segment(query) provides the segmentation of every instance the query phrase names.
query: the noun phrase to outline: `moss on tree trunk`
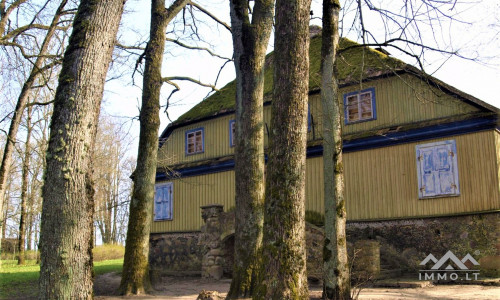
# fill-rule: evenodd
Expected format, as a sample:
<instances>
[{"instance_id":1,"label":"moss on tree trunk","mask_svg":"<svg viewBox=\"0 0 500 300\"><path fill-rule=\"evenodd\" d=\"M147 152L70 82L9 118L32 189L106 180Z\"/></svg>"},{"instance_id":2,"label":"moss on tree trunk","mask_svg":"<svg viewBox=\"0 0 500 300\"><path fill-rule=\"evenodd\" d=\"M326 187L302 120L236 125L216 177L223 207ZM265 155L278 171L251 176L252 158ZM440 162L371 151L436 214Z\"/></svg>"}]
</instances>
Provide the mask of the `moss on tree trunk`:
<instances>
[{"instance_id":1,"label":"moss on tree trunk","mask_svg":"<svg viewBox=\"0 0 500 300\"><path fill-rule=\"evenodd\" d=\"M321 98L323 110L323 148L325 223L325 237L323 251L323 299L350 299L350 280L347 256L345 227L346 221L346 213L344 197L344 181L342 151L341 111L338 96L338 85L334 66L339 38L338 25L340 5L337 0L323 0L323 19L322 48L321 53L322 57L321 72L322 76L321 91Z\"/></svg>"},{"instance_id":2,"label":"moss on tree trunk","mask_svg":"<svg viewBox=\"0 0 500 300\"><path fill-rule=\"evenodd\" d=\"M54 104L54 110L51 122L48 150L46 158L47 164L42 194L43 198L40 244L41 255L40 278L40 299L93 299L93 288L92 255L94 196L92 177L92 164L91 160L104 84L124 4L124 0L90 1L83 0L78 9L68 47L65 53Z\"/></svg>"},{"instance_id":3,"label":"moss on tree trunk","mask_svg":"<svg viewBox=\"0 0 500 300\"><path fill-rule=\"evenodd\" d=\"M236 92L236 140L235 145L236 219L243 221L235 223L235 245L233 277L227 299L232 299L251 296L254 290L262 240L264 193L264 138L263 105L264 71L265 54L272 26L274 4L274 0L256 0L251 23L248 12L248 0L235 0L230 2L231 10L231 19L237 87Z\"/></svg>"},{"instance_id":4,"label":"moss on tree trunk","mask_svg":"<svg viewBox=\"0 0 500 300\"><path fill-rule=\"evenodd\" d=\"M257 290L256 299L308 299L305 239L305 176L309 63L309 16L310 0L293 1L285 0L277 0L276 5L275 60L272 111L271 120L269 154L267 169L262 266L260 275L262 280Z\"/></svg>"},{"instance_id":5,"label":"moss on tree trunk","mask_svg":"<svg viewBox=\"0 0 500 300\"><path fill-rule=\"evenodd\" d=\"M186 4L189 0L177 0L166 10L165 0L153 0L151 10L150 38L145 53L145 68L143 78L143 85L142 104L140 114L140 132L137 165L134 175L134 187L131 201L123 270L121 283L119 288L122 295L147 293L151 288L148 259L149 249L149 233L152 216L152 205L154 198L154 188L157 165L158 139L158 134L160 122L159 116L160 102L160 93L162 82L161 72L166 35L165 31L168 24L172 19Z\"/></svg>"}]
</instances>

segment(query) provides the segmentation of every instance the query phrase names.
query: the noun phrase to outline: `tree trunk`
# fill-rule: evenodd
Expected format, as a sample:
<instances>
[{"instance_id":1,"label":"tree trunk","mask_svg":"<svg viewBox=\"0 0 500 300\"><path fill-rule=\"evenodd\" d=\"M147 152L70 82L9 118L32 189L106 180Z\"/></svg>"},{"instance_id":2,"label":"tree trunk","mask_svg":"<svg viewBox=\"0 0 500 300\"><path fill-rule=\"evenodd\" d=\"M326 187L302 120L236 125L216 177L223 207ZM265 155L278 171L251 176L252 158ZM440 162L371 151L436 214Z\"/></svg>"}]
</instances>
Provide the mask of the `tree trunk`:
<instances>
[{"instance_id":1,"label":"tree trunk","mask_svg":"<svg viewBox=\"0 0 500 300\"><path fill-rule=\"evenodd\" d=\"M18 265L21 265L25 264L25 248L26 226L27 209L28 193L28 186L30 158L30 142L32 129L31 124L31 107L28 107L27 114L26 123L27 129L25 150L22 171L21 194L21 202L20 204L21 208L19 225L18 246Z\"/></svg>"},{"instance_id":2,"label":"tree trunk","mask_svg":"<svg viewBox=\"0 0 500 300\"><path fill-rule=\"evenodd\" d=\"M9 173L14 149L14 145L21 120L22 115L27 103L29 94L31 89L35 83L45 60L45 55L47 54L51 40L56 31L59 20L62 15L63 10L68 0L62 0L56 12L42 44L39 53L28 78L25 82L20 93L9 129L3 155L2 162L0 166L0 212L3 211L4 199L4 191L6 187L7 180L7 176ZM0 232L3 232L3 214L0 214ZM1 253L1 239L0 241L0 255Z\"/></svg>"},{"instance_id":3,"label":"tree trunk","mask_svg":"<svg viewBox=\"0 0 500 300\"><path fill-rule=\"evenodd\" d=\"M323 299L350 299L350 280L347 256L345 227L346 223L346 213L344 195L344 181L342 153L341 107L338 98L338 83L335 72L334 66L339 39L338 25L340 6L338 0L323 0L322 61L322 75L321 96L323 111L323 146L325 225L325 237L323 251Z\"/></svg>"},{"instance_id":4,"label":"tree trunk","mask_svg":"<svg viewBox=\"0 0 500 300\"><path fill-rule=\"evenodd\" d=\"M263 212L264 200L264 134L263 107L264 69L265 55L273 21L274 0L255 1L251 24L248 17L248 0L232 0L230 5L237 87L236 94L236 120L235 159L236 205L235 216L237 220L244 220L235 224L235 246L233 276L227 299L252 296L256 281L256 275L259 264L259 256L262 243Z\"/></svg>"},{"instance_id":5,"label":"tree trunk","mask_svg":"<svg viewBox=\"0 0 500 300\"><path fill-rule=\"evenodd\" d=\"M262 281L257 290L257 299L308 299L306 267L305 222L305 177L306 155L308 88L309 74L309 18L310 0L278 0L276 5L275 54L273 97L272 108L269 153L266 182L266 194L262 264Z\"/></svg>"},{"instance_id":6,"label":"tree trunk","mask_svg":"<svg viewBox=\"0 0 500 300\"><path fill-rule=\"evenodd\" d=\"M123 10L124 0L82 0L77 11L68 47L65 53L55 98L54 109L50 127L50 136L46 160L47 164L43 189L43 199L41 229L41 238L40 294L40 299L89 299L93 298L92 253L94 200L94 191L92 179L92 154L106 75L109 66L117 32Z\"/></svg>"},{"instance_id":7,"label":"tree trunk","mask_svg":"<svg viewBox=\"0 0 500 300\"><path fill-rule=\"evenodd\" d=\"M132 198L130 204L130 210L125 253L120 292L123 295L144 293L151 289L148 261L149 245L149 233L152 215L152 204L154 200L154 188L157 164L158 138L159 125L160 93L162 82L161 72L166 34L166 27L179 11L183 9L190 0L176 0L167 10L165 6L165 0L152 0L150 34L150 39L145 52L145 68L143 78L142 104L140 114L140 132L137 165L134 176L134 185Z\"/></svg>"}]
</instances>

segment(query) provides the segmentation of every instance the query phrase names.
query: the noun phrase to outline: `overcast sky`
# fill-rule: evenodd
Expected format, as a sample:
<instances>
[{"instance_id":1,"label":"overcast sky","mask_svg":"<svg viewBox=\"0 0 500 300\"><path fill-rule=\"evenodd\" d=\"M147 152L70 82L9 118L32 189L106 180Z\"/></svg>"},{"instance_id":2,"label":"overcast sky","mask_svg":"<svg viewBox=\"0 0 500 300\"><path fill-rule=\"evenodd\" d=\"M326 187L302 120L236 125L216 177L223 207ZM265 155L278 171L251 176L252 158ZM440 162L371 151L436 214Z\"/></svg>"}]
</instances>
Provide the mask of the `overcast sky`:
<instances>
[{"instance_id":1,"label":"overcast sky","mask_svg":"<svg viewBox=\"0 0 500 300\"><path fill-rule=\"evenodd\" d=\"M495 106L500 108L500 99L496 90L500 85L500 16L500 4L495 1L478 1L477 3L459 4L451 10L443 11L448 14L453 14L463 22L450 22L445 18L431 31L423 27L424 38L429 41L435 41L450 51L460 50L463 55L476 58L476 62L459 58L433 54L429 52L425 55L425 69L428 73L461 90ZM165 56L163 76L189 76L205 82L213 83L220 68L224 61L201 52L186 50L170 45ZM136 76L135 80L136 86L132 86L129 74L120 79L107 82L104 107L107 114L129 118L138 115L138 106L140 102L142 78ZM123 19L120 39L129 41L138 39L147 40L149 25L149 1L131 0L127 2L128 12ZM202 100L211 90L187 83L183 83L180 91L173 96L169 110L170 119L174 120ZM198 28L208 43L222 56L232 57L232 40L228 31L210 20L202 18ZM207 7L222 20L230 24L227 0L212 0ZM221 73L217 87L222 87L228 82L234 79L234 66L228 63ZM374 22L371 26L382 40L384 36L383 29L377 29L380 19L366 11L365 19ZM386 48L392 55L411 64L416 64L411 58L400 54L392 48ZM320 17L321 12L320 1L313 0L313 17ZM349 31L345 29L342 34L353 40L361 41L355 30ZM172 90L167 84L162 89L162 105ZM392 2L394 7L402 1L390 0L372 0L373 4ZM138 121L132 122L131 134L138 136ZM163 112L160 132L168 125L169 121ZM313 23L321 25L320 19L314 19ZM347 21L343 24L346 28L352 28L346 25ZM344 19L351 20L348 14ZM414 0L415 3L422 3L418 0Z\"/></svg>"}]
</instances>

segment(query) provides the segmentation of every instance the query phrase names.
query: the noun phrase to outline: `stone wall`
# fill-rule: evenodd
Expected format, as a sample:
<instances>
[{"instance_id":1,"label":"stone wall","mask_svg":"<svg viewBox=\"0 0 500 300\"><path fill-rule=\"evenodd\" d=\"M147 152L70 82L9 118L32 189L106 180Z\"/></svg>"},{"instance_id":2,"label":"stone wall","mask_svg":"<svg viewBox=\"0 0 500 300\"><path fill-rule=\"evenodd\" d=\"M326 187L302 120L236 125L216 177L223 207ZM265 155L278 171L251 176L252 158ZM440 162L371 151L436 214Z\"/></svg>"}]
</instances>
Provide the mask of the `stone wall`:
<instances>
[{"instance_id":1,"label":"stone wall","mask_svg":"<svg viewBox=\"0 0 500 300\"><path fill-rule=\"evenodd\" d=\"M201 274L202 262L203 255L206 251L203 246L199 244L201 232L191 232L189 233L174 233L150 234L150 247L149 258L151 270L161 275L197 275Z\"/></svg>"},{"instance_id":2,"label":"stone wall","mask_svg":"<svg viewBox=\"0 0 500 300\"><path fill-rule=\"evenodd\" d=\"M438 259L448 251L452 251L456 256L461 258L469 253L481 264L481 276L499 276L500 262L500 212L472 215L390 221L362 222L348 222L346 230L348 239L351 243L360 240L372 239L381 243L380 254L381 262L388 268L399 269L407 273L415 273L419 268L419 264L430 252Z\"/></svg>"},{"instance_id":3,"label":"stone wall","mask_svg":"<svg viewBox=\"0 0 500 300\"><path fill-rule=\"evenodd\" d=\"M415 274L419 268L419 264L430 252L439 259L449 250L462 259L469 252L480 264L482 276L500 276L500 212L474 215L389 221L355 222L348 222L347 227L348 252L354 257L354 245L363 245L359 241L374 241L370 245L379 245L379 253L380 265L387 270L399 270L406 273ZM213 258L213 263L222 268L217 268L216 277L231 275L233 261L232 250L234 246L234 213L225 213L219 211L219 222L209 221L216 228L211 230L211 234L219 234L221 238L203 238L202 232L185 234L175 233L155 234L151 236L151 256L152 268L162 269L164 273L178 271L201 272L203 256L207 259ZM321 280L323 236L323 229L308 223L306 227L307 251L307 266L309 278ZM375 248L370 246L371 255L377 256ZM213 252L217 257L206 256L209 252L216 248ZM372 265L371 268L378 272L381 266ZM213 240L212 246L208 246L203 241ZM210 259L210 267L214 265Z\"/></svg>"}]
</instances>

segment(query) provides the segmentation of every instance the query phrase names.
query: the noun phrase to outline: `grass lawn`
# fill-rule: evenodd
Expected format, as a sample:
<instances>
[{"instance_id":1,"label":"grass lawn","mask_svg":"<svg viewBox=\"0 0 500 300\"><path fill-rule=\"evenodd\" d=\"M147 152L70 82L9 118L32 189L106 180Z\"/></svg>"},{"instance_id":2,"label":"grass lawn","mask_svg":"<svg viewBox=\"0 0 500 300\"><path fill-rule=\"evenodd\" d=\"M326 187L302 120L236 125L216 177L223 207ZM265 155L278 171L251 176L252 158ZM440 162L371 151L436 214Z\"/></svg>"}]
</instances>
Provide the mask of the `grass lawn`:
<instances>
[{"instance_id":1,"label":"grass lawn","mask_svg":"<svg viewBox=\"0 0 500 300\"><path fill-rule=\"evenodd\" d=\"M0 269L0 299L31 298L37 298L38 291L39 265L35 265L35 260L28 260L26 265L20 266L17 265L17 260L3 260ZM112 272L121 272L122 269L123 259L116 259L112 260L109 260L94 262L94 271L96 276L102 274Z\"/></svg>"}]
</instances>

